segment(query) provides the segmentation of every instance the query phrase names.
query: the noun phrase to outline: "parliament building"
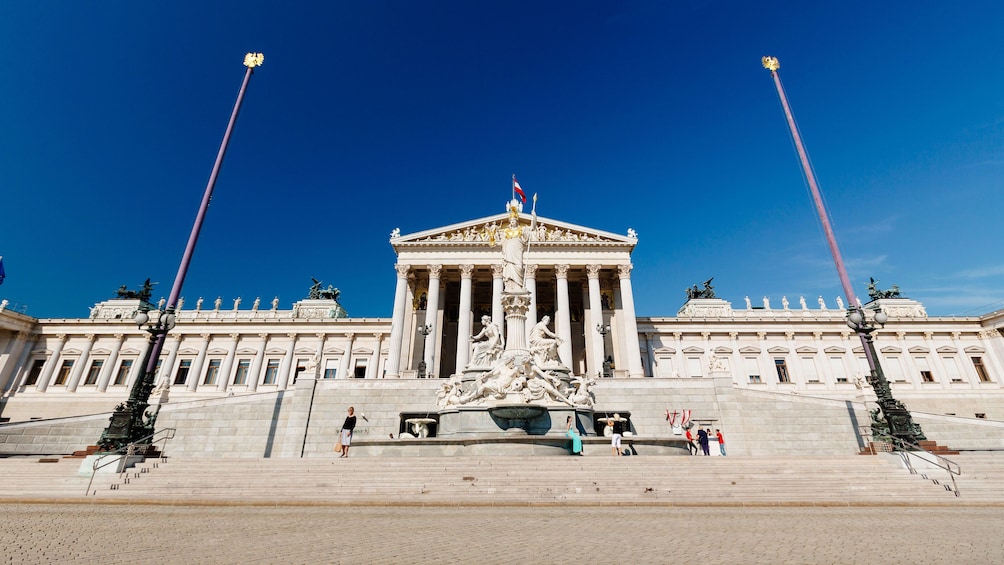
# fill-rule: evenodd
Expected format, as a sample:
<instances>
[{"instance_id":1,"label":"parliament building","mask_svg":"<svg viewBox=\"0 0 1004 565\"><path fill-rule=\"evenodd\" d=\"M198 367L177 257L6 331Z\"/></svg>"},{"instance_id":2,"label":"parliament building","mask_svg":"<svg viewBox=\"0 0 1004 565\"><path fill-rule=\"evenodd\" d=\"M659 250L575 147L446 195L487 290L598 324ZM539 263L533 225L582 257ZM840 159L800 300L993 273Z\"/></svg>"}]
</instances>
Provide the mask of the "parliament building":
<instances>
[{"instance_id":1,"label":"parliament building","mask_svg":"<svg viewBox=\"0 0 1004 565\"><path fill-rule=\"evenodd\" d=\"M389 242L398 259L386 272L396 278L392 318L346 318L335 294L312 294L283 311L274 303L183 303L159 359L153 402L159 411L158 425L177 428L176 450L192 455L298 457L328 455L347 405L364 414L356 434L360 444L374 454L398 452L408 436L406 420L422 414L434 420L443 384L460 377L471 360L472 342L485 317L502 327L503 274L498 243L508 220L505 213L410 234L394 231ZM856 452L869 442L869 411L875 407L862 342L848 325L846 304L816 296L765 298L736 305L716 297L710 283L683 296L678 311L655 317L637 316L631 274L644 266L631 263L637 233L614 234L554 219L538 218L525 257L525 289L531 293L526 328L546 319L559 340L558 355L573 375L595 379L593 410L597 418L616 412L628 414L635 437L672 437L666 414L687 413L697 425L723 429L730 441L730 455L808 452ZM114 407L124 401L141 371L149 335L133 321L142 301L124 296L94 304L89 317L39 319L5 308L0 311L0 453L66 452L95 442ZM1004 311L964 317L931 317L919 301L878 295L864 308L888 314L888 322L874 333L878 357L895 397L906 405L929 438L953 448L1004 448ZM531 227L530 216L520 215L521 226Z\"/></svg>"}]
</instances>

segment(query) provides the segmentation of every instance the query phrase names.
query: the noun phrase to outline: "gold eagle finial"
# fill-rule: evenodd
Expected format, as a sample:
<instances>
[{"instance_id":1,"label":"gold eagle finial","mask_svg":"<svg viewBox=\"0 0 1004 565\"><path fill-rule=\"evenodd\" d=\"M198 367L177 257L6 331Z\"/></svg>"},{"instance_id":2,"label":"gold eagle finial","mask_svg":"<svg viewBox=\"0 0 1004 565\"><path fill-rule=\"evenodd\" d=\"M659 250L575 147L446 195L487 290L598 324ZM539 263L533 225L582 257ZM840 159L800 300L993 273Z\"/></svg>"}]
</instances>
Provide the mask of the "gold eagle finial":
<instances>
[{"instance_id":1,"label":"gold eagle finial","mask_svg":"<svg viewBox=\"0 0 1004 565\"><path fill-rule=\"evenodd\" d=\"M243 64L245 66L253 69L254 68L262 65L263 63L264 57L262 53L246 53Z\"/></svg>"},{"instance_id":2,"label":"gold eagle finial","mask_svg":"<svg viewBox=\"0 0 1004 565\"><path fill-rule=\"evenodd\" d=\"M764 68L769 70L773 72L780 68L779 60L775 57L765 56L762 59L762 64Z\"/></svg>"}]
</instances>

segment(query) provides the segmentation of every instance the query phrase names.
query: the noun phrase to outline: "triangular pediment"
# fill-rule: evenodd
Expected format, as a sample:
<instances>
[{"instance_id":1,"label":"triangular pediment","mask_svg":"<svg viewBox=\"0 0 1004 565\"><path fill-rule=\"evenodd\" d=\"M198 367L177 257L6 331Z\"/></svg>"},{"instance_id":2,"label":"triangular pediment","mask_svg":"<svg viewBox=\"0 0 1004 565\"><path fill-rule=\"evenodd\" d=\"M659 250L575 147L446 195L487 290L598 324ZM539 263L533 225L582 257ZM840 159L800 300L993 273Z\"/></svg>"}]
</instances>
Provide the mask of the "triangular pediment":
<instances>
[{"instance_id":1,"label":"triangular pediment","mask_svg":"<svg viewBox=\"0 0 1004 565\"><path fill-rule=\"evenodd\" d=\"M694 346L690 346L683 349L682 352L689 355L700 354L704 353L704 349Z\"/></svg>"},{"instance_id":2,"label":"triangular pediment","mask_svg":"<svg viewBox=\"0 0 1004 565\"><path fill-rule=\"evenodd\" d=\"M843 347L835 346L829 346L824 349L824 353L831 354L841 354L845 353L845 349Z\"/></svg>"},{"instance_id":3,"label":"triangular pediment","mask_svg":"<svg viewBox=\"0 0 1004 565\"><path fill-rule=\"evenodd\" d=\"M675 349L668 347L663 346L658 348L654 349L654 354L675 354Z\"/></svg>"},{"instance_id":4,"label":"triangular pediment","mask_svg":"<svg viewBox=\"0 0 1004 565\"><path fill-rule=\"evenodd\" d=\"M796 347L796 354L816 354L818 350L814 347L808 346L800 346Z\"/></svg>"},{"instance_id":5,"label":"triangular pediment","mask_svg":"<svg viewBox=\"0 0 1004 565\"><path fill-rule=\"evenodd\" d=\"M740 353L745 355L760 354L762 350L758 347L752 346L747 345L740 348Z\"/></svg>"},{"instance_id":6,"label":"triangular pediment","mask_svg":"<svg viewBox=\"0 0 1004 565\"><path fill-rule=\"evenodd\" d=\"M503 237L502 232L508 224L509 216L506 212L491 216L409 234L392 236L389 241L396 251L401 247L411 247L431 245L464 246L490 246ZM535 237L532 244L538 246L565 246L569 244L633 246L637 243L637 237L617 234L538 216ZM520 214L520 226L531 226L531 214Z\"/></svg>"}]
</instances>

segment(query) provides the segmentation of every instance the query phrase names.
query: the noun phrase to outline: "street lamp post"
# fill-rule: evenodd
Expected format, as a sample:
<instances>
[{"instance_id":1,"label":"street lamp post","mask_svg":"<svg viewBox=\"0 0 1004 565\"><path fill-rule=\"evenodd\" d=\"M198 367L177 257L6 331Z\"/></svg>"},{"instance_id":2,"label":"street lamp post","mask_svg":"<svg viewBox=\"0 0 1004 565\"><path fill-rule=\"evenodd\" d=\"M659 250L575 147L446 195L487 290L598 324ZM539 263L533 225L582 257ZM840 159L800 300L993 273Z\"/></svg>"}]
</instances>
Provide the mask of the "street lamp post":
<instances>
[{"instance_id":1,"label":"street lamp post","mask_svg":"<svg viewBox=\"0 0 1004 565\"><path fill-rule=\"evenodd\" d=\"M611 332L611 328L609 324L598 324L596 327L597 332L602 336L602 349L601 351L603 359L602 364L602 371L601 376L604 378L608 378L612 377L611 362L606 353L606 336Z\"/></svg>"},{"instance_id":2,"label":"street lamp post","mask_svg":"<svg viewBox=\"0 0 1004 565\"><path fill-rule=\"evenodd\" d=\"M426 378L427 366L424 354L427 337L432 332L432 326L427 324L422 326L418 329L419 333L423 336L423 349L422 347L423 355L418 367L418 378Z\"/></svg>"},{"instance_id":3,"label":"street lamp post","mask_svg":"<svg viewBox=\"0 0 1004 565\"><path fill-rule=\"evenodd\" d=\"M893 397L889 383L878 360L872 334L878 329L875 324L883 328L889 317L880 310L875 311L871 320L866 319L864 307L854 307L848 312L847 325L861 335L870 369L867 380L873 389L879 408L872 412L873 426L873 435L884 436L901 440L908 446L926 438L919 425L915 424L904 404ZM879 412L884 417L884 421L878 418Z\"/></svg>"},{"instance_id":4,"label":"street lamp post","mask_svg":"<svg viewBox=\"0 0 1004 565\"><path fill-rule=\"evenodd\" d=\"M133 382L128 400L124 403L118 405L111 416L109 425L103 432L98 444L103 451L112 451L153 434L157 413L150 414L146 412L149 405L149 398L154 387L154 371L144 371ZM176 316L173 309L157 310L154 316L149 315L154 309L153 305L142 299L134 320L141 329L145 325L149 336L142 367L146 368L150 363L156 342L174 328L176 323Z\"/></svg>"},{"instance_id":5,"label":"street lamp post","mask_svg":"<svg viewBox=\"0 0 1004 565\"><path fill-rule=\"evenodd\" d=\"M100 448L104 451L113 451L140 441L149 442L149 436L153 434L156 414L145 414L154 385L153 381L157 362L163 349L166 334L174 327L176 319L175 313L182 288L223 161L250 78L256 67L261 66L264 58L261 53L247 53L243 61L246 71L215 162L207 185L165 309L158 312L157 318L152 323L149 313L152 309L147 297L142 298L140 307L134 319L140 327L148 323L149 341L142 370L131 390L129 400L116 408L99 441Z\"/></svg>"}]
</instances>

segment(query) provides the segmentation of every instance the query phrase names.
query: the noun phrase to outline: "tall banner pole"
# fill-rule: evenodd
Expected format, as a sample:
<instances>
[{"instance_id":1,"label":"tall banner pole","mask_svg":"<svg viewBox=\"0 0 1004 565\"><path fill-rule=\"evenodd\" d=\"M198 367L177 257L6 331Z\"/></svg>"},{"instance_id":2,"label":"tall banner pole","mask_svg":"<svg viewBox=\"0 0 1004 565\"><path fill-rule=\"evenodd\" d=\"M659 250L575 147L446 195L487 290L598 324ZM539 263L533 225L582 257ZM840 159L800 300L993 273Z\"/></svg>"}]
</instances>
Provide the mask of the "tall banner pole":
<instances>
[{"instance_id":1,"label":"tall banner pole","mask_svg":"<svg viewBox=\"0 0 1004 565\"><path fill-rule=\"evenodd\" d=\"M917 442L926 438L919 426L914 423L910 414L904 405L893 397L889 384L883 373L874 345L872 334L877 328L868 322L854 292L811 166L778 74L779 64L778 58L766 56L762 58L762 66L770 71L806 178L838 273L843 290L848 300L848 325L854 329L861 340L870 371L869 383L875 392L879 406L888 426L888 432L891 436L905 441L908 448L912 448ZM876 316L876 321L884 325L885 313Z\"/></svg>"}]
</instances>

